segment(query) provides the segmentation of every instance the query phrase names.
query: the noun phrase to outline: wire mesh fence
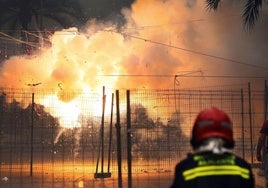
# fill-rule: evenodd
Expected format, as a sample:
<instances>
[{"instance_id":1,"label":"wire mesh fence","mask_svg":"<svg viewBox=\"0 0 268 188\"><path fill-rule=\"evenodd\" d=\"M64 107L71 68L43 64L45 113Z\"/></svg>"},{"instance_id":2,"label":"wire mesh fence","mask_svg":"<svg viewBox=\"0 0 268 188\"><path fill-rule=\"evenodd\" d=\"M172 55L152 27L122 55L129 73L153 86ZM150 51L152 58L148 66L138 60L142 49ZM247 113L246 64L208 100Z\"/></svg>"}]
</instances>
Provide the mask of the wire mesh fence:
<instances>
[{"instance_id":1,"label":"wire mesh fence","mask_svg":"<svg viewBox=\"0 0 268 188\"><path fill-rule=\"evenodd\" d=\"M170 89L154 90L150 89L112 90L100 92L100 93L54 90L23 90L2 88L0 99L0 141L0 168L1 186L12 187L122 187L165 187L169 186L173 177L173 171L176 163L192 151L190 146L191 128L198 111L215 105L228 113L233 121L234 127L235 148L234 152L244 158L252 164L256 163L254 153L258 133L267 112L265 88L260 90L252 90L249 84L240 88L184 89Z\"/></svg>"}]
</instances>

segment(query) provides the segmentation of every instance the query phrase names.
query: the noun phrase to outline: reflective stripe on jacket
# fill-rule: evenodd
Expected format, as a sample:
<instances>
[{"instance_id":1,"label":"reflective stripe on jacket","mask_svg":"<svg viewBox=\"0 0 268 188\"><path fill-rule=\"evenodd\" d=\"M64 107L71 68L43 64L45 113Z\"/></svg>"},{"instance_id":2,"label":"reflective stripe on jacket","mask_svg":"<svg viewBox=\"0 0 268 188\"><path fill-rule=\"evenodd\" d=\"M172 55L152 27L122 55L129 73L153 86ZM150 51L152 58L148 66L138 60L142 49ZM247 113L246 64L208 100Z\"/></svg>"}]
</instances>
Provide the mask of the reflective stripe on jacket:
<instances>
[{"instance_id":1,"label":"reflective stripe on jacket","mask_svg":"<svg viewBox=\"0 0 268 188\"><path fill-rule=\"evenodd\" d=\"M246 161L241 158L230 153L225 153L220 155L209 152L199 153L200 154L189 155L186 159L182 161L176 166L175 170L175 174L174 181L171 188L202 188L228 188L235 188L239 187L248 188L254 188L254 179L251 167Z\"/></svg>"}]
</instances>

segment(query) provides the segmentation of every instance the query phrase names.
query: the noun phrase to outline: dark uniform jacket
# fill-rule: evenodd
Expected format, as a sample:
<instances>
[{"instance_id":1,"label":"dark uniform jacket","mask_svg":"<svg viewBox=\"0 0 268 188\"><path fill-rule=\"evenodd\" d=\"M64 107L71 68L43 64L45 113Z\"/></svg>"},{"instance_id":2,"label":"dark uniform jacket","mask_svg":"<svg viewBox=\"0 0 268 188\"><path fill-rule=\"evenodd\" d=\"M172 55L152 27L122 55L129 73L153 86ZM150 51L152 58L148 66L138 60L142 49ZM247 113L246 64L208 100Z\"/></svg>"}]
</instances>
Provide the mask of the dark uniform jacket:
<instances>
[{"instance_id":1,"label":"dark uniform jacket","mask_svg":"<svg viewBox=\"0 0 268 188\"><path fill-rule=\"evenodd\" d=\"M230 153L218 154L214 154L211 152L203 152L205 153L192 154L178 164L175 169L175 174L174 181L171 188L254 188L254 179L251 167L246 161L241 158Z\"/></svg>"},{"instance_id":2,"label":"dark uniform jacket","mask_svg":"<svg viewBox=\"0 0 268 188\"><path fill-rule=\"evenodd\" d=\"M261 134L266 134L264 135L268 136L268 120L265 120L263 123L262 127L260 131ZM266 139L266 144L265 142L266 146L265 144L266 147L264 151L266 153L268 153L268 147L267 149L268 145L268 139Z\"/></svg>"}]
</instances>

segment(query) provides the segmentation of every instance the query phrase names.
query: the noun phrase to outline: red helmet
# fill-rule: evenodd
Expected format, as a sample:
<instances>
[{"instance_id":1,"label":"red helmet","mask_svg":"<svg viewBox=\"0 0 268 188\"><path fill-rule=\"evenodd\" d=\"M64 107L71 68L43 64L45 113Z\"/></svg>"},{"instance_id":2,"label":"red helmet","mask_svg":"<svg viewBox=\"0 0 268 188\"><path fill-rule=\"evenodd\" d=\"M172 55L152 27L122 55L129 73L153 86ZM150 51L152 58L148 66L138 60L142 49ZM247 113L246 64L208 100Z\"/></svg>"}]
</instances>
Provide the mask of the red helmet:
<instances>
[{"instance_id":1,"label":"red helmet","mask_svg":"<svg viewBox=\"0 0 268 188\"><path fill-rule=\"evenodd\" d=\"M215 137L221 138L225 140L226 142L226 147L230 148L234 147L233 132L232 127L232 123L228 115L224 112L215 107L212 107L214 108L204 110L200 112L196 118L193 128L192 132L192 136L191 143L194 148L198 147L202 142L204 140L208 138Z\"/></svg>"}]
</instances>

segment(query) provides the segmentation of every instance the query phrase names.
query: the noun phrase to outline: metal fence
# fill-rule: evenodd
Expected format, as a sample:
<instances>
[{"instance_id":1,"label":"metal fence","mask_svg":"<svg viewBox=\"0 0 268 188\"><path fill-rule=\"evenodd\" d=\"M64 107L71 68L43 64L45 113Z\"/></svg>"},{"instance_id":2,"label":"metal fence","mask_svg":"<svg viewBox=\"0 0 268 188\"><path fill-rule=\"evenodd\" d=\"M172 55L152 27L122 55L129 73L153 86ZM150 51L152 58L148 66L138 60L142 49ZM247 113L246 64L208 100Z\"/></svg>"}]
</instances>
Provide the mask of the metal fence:
<instances>
[{"instance_id":1,"label":"metal fence","mask_svg":"<svg viewBox=\"0 0 268 188\"><path fill-rule=\"evenodd\" d=\"M171 182L175 165L178 161L186 156L192 150L189 143L192 124L198 112L205 108L216 106L228 113L233 121L234 125L234 135L236 142L234 152L253 164L255 163L254 152L259 130L267 112L267 86L260 90L252 90L250 84L235 89L226 87L199 89L180 89L176 88L163 90L110 90L97 93L70 91L39 90L35 89L30 91L15 89L2 88L0 99L0 169L1 185L8 187L150 187L167 187Z\"/></svg>"}]
</instances>

